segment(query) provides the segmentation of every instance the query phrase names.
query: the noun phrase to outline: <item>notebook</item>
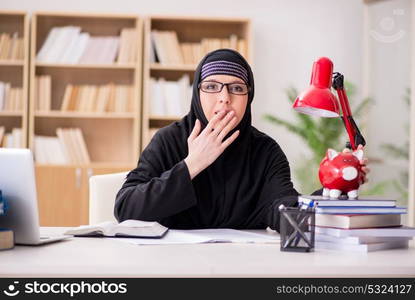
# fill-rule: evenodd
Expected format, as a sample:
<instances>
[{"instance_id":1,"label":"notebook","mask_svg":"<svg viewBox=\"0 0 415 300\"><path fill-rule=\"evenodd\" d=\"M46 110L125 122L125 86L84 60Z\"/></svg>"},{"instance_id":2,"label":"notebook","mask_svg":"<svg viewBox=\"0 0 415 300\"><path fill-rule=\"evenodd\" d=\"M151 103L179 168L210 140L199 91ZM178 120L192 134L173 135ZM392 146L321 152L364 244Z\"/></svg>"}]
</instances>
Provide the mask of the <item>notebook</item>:
<instances>
[{"instance_id":1,"label":"notebook","mask_svg":"<svg viewBox=\"0 0 415 300\"><path fill-rule=\"evenodd\" d=\"M68 230L63 234L69 235L89 237L122 237L159 238L163 237L168 230L168 228L162 225L157 222L151 222L136 220L127 220L120 223L112 222L106 222L100 223L96 225L85 225Z\"/></svg>"},{"instance_id":2,"label":"notebook","mask_svg":"<svg viewBox=\"0 0 415 300\"><path fill-rule=\"evenodd\" d=\"M315 233L318 234L320 233L338 237L361 236L366 236L389 237L398 236L403 237L415 237L415 227L405 227L407 226L384 228L379 228L345 229L315 226Z\"/></svg>"},{"instance_id":3,"label":"notebook","mask_svg":"<svg viewBox=\"0 0 415 300\"><path fill-rule=\"evenodd\" d=\"M315 210L316 214L406 214L407 210L406 207L316 207Z\"/></svg>"},{"instance_id":4,"label":"notebook","mask_svg":"<svg viewBox=\"0 0 415 300\"><path fill-rule=\"evenodd\" d=\"M318 195L299 195L298 198L298 203L307 202L310 200L314 200L314 206L319 207L327 206L334 207L340 206L341 207L355 207L353 206L360 207L362 206L367 207L395 207L397 201L389 199L381 199L377 197L369 197L371 196L359 197L358 199L350 200L348 198L330 199L332 198L325 197Z\"/></svg>"},{"instance_id":5,"label":"notebook","mask_svg":"<svg viewBox=\"0 0 415 300\"><path fill-rule=\"evenodd\" d=\"M401 226L401 214L370 214L368 215L364 214L356 215L326 214L317 214L315 218L315 225L317 226L332 227L349 229L350 228L361 228L378 227L382 227Z\"/></svg>"},{"instance_id":6,"label":"notebook","mask_svg":"<svg viewBox=\"0 0 415 300\"><path fill-rule=\"evenodd\" d=\"M340 244L328 242L316 241L315 244L315 249L320 250L318 249L337 250L357 252L369 252L388 249L408 248L408 240L401 240L399 241L385 242L366 244Z\"/></svg>"}]
</instances>

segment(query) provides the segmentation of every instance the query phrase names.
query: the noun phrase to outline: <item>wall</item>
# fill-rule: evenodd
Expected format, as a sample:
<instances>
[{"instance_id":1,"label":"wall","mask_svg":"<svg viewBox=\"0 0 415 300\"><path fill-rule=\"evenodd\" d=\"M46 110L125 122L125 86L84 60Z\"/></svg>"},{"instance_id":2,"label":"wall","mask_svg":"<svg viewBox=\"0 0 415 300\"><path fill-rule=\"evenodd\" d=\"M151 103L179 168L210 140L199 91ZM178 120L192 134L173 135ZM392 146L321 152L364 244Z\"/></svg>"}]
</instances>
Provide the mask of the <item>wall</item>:
<instances>
[{"instance_id":1,"label":"wall","mask_svg":"<svg viewBox=\"0 0 415 300\"><path fill-rule=\"evenodd\" d=\"M369 27L367 43L369 55L367 59L368 71L368 86L369 96L373 97L375 103L368 117L368 127L366 132L368 141L367 154L373 158L371 181L378 182L396 180L400 182L401 173L408 170L408 161L403 159L396 159L392 156L387 156L381 147L384 143L392 144L398 147L403 147L409 138L409 107L404 100L406 89L410 87L410 68L411 18L411 0L396 0L394 1L382 1L370 5L367 19ZM398 196L397 190L390 185L386 191L386 195Z\"/></svg>"},{"instance_id":2,"label":"wall","mask_svg":"<svg viewBox=\"0 0 415 300\"><path fill-rule=\"evenodd\" d=\"M253 106L253 120L256 127L274 137L285 151L292 167L299 157L308 153L299 139L287 133L284 129L276 127L264 121L262 115L269 111L288 120L293 120L295 116L284 94L284 89L292 85L301 90L308 85L313 61L319 56L328 56L333 60L336 70L342 72L348 80L361 87L362 81L361 69L362 65L362 56L363 0L305 0L287 1L278 0L236 1L212 0L207 1L193 0L162 1L158 0L147 1L127 0L108 1L98 0L77 0L67 1L45 0L1 0L0 9L10 9L31 11L69 11L147 14L178 15L233 16L251 18L253 25L254 71L256 83L256 95Z\"/></svg>"}]
</instances>

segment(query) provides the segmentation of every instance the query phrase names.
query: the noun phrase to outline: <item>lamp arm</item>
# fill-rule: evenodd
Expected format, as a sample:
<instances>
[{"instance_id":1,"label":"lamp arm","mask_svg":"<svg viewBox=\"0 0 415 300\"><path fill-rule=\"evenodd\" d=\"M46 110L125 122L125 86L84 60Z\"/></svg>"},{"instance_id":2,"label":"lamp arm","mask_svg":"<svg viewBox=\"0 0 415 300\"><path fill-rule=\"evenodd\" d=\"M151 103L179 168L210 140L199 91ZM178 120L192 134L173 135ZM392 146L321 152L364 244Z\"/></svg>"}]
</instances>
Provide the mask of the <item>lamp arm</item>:
<instances>
[{"instance_id":1,"label":"lamp arm","mask_svg":"<svg viewBox=\"0 0 415 300\"><path fill-rule=\"evenodd\" d=\"M346 143L346 147L350 149L356 150L358 145L361 144L365 147L366 142L352 116L351 110L349 104L348 98L344 88L344 76L337 72L333 72L333 82L332 86L337 92L341 107L343 116L341 117L342 119L349 137L349 142Z\"/></svg>"}]
</instances>

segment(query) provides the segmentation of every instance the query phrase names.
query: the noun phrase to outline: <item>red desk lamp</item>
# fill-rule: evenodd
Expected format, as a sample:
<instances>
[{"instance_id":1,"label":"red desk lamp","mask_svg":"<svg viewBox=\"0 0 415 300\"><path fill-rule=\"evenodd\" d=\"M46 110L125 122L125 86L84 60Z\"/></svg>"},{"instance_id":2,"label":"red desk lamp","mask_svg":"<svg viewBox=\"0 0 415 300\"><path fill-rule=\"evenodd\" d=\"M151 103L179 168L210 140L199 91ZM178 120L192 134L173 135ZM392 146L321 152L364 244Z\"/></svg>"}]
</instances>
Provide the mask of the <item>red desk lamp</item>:
<instances>
[{"instance_id":1,"label":"red desk lamp","mask_svg":"<svg viewBox=\"0 0 415 300\"><path fill-rule=\"evenodd\" d=\"M320 181L323 186L323 195L332 198L338 198L342 192L347 194L349 198L357 198L359 186L363 183L363 175L359 161L363 156L363 150L356 150L359 144L365 146L366 142L359 130L352 116L347 96L344 87L344 76L336 71L333 75L333 63L328 57L320 57L313 65L311 80L311 86L298 96L292 107L298 112L316 116L326 117L341 117L348 134L349 140L346 144L346 148L353 149L353 153L339 153L332 149L328 149L326 156L320 164L319 175ZM339 105L336 97L330 90L331 86L336 90L343 115L340 116Z\"/></svg>"},{"instance_id":2,"label":"red desk lamp","mask_svg":"<svg viewBox=\"0 0 415 300\"><path fill-rule=\"evenodd\" d=\"M346 147L355 150L360 143L364 147L366 143L353 118L346 93L344 89L344 76L337 72L333 73L333 63L328 57L322 57L314 62L312 72L310 87L298 96L293 105L294 109L299 112L311 115L323 117L341 117L347 131L349 138L349 142L347 142ZM335 95L331 92L330 87L332 86L337 92L340 103L343 116L340 115L338 102ZM332 79L333 74L334 75L333 82Z\"/></svg>"}]
</instances>

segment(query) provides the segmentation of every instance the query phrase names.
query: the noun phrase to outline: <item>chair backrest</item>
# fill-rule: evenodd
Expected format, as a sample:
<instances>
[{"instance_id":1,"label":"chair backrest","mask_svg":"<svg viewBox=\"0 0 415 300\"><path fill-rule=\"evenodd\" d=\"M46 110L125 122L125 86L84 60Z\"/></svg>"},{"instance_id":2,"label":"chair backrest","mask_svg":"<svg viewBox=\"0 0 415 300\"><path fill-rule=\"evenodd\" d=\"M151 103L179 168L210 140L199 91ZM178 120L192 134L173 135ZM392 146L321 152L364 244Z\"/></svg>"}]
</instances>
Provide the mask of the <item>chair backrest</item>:
<instances>
[{"instance_id":1,"label":"chair backrest","mask_svg":"<svg viewBox=\"0 0 415 300\"><path fill-rule=\"evenodd\" d=\"M89 180L89 224L94 224L107 221L116 221L113 213L115 200L117 192L119 191L125 180L126 176L128 172L117 173L100 175L91 176Z\"/></svg>"}]
</instances>

